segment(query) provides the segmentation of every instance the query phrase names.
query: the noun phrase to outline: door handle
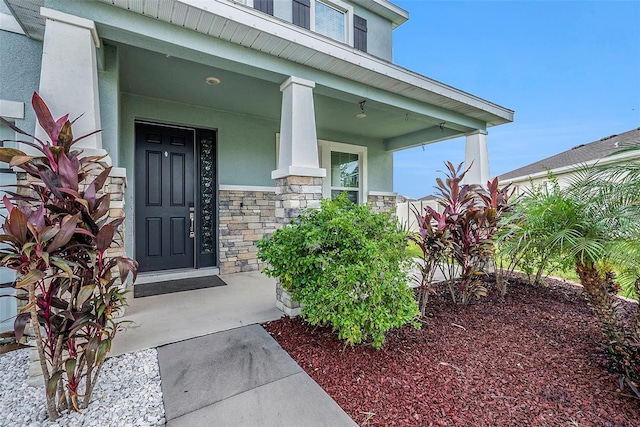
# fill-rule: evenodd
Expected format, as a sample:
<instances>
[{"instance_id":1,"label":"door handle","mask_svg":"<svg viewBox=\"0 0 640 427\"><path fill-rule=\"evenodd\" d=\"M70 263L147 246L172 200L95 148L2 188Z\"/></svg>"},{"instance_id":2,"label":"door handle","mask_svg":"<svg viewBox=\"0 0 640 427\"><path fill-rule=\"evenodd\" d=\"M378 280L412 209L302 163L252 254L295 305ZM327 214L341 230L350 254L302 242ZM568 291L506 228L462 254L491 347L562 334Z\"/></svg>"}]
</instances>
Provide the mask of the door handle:
<instances>
[{"instance_id":1,"label":"door handle","mask_svg":"<svg viewBox=\"0 0 640 427\"><path fill-rule=\"evenodd\" d=\"M189 214L190 224L190 231L189 236L190 238L194 238L195 236L195 216L194 212L190 212Z\"/></svg>"}]
</instances>

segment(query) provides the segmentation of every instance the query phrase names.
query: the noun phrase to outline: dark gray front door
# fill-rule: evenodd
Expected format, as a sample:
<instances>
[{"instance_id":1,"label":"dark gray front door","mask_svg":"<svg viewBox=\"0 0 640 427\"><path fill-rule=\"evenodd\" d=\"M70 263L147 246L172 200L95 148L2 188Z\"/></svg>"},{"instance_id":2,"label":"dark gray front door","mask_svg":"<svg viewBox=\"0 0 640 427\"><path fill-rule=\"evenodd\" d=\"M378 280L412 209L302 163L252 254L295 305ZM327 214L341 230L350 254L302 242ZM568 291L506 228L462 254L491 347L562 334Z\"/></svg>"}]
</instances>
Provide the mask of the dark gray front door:
<instances>
[{"instance_id":1,"label":"dark gray front door","mask_svg":"<svg viewBox=\"0 0 640 427\"><path fill-rule=\"evenodd\" d=\"M136 257L141 272L182 268L194 268L194 236L192 232L195 222L194 197L194 152L195 130L142 123L136 123L135 174L135 219Z\"/></svg>"}]
</instances>

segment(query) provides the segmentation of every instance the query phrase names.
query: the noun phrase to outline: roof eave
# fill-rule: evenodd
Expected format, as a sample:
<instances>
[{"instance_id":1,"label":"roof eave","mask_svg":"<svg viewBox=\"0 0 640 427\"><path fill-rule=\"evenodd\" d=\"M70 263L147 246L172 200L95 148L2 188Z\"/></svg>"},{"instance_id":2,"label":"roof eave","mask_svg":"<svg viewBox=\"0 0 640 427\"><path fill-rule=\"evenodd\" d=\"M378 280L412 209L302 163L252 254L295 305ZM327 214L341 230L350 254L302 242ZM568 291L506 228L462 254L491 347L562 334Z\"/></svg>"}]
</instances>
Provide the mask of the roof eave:
<instances>
[{"instance_id":1,"label":"roof eave","mask_svg":"<svg viewBox=\"0 0 640 427\"><path fill-rule=\"evenodd\" d=\"M409 18L409 13L405 10L389 1L385 0L352 0L352 2L381 16L391 21L393 30L394 29L406 22Z\"/></svg>"}]
</instances>

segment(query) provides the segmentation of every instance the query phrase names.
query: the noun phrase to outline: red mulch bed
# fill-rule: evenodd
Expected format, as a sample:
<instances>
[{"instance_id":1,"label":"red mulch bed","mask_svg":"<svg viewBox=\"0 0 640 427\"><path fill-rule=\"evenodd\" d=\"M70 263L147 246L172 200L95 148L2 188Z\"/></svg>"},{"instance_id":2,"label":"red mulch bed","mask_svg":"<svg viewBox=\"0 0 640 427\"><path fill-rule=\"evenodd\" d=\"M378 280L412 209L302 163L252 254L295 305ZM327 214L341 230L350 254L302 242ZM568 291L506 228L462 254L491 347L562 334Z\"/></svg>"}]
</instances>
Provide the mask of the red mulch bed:
<instances>
[{"instance_id":1,"label":"red mulch bed","mask_svg":"<svg viewBox=\"0 0 640 427\"><path fill-rule=\"evenodd\" d=\"M385 346L380 351L367 346L346 347L330 329L312 326L298 318L283 318L263 326L297 362L359 425L404 426L640 426L640 401L624 395L618 390L617 376L608 372L603 354L604 338L592 313L577 288L553 280L548 287L534 287L515 281L503 302L491 295L467 307L453 305L444 292L431 298L429 313L420 330L406 327L388 332Z\"/></svg>"}]
</instances>

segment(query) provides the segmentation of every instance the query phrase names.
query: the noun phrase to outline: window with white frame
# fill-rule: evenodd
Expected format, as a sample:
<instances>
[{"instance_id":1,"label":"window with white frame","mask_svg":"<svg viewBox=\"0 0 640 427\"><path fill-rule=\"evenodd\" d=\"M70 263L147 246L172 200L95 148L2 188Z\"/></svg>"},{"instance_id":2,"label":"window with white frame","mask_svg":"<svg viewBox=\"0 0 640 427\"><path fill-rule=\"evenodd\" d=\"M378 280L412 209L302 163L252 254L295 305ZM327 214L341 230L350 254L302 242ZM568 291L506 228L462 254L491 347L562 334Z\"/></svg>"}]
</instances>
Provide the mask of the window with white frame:
<instances>
[{"instance_id":1,"label":"window with white frame","mask_svg":"<svg viewBox=\"0 0 640 427\"><path fill-rule=\"evenodd\" d=\"M365 203L367 199L367 147L324 140L318 140L318 150L320 167L326 169L327 175L323 181L323 198L329 198L336 197L345 191L347 197L355 203ZM280 134L276 133L276 161L275 168L279 169Z\"/></svg>"},{"instance_id":2,"label":"window with white frame","mask_svg":"<svg viewBox=\"0 0 640 427\"><path fill-rule=\"evenodd\" d=\"M331 38L338 41L349 44L353 38L353 30L352 26L353 18L353 8L349 5L339 0L293 0L292 23Z\"/></svg>"},{"instance_id":3,"label":"window with white frame","mask_svg":"<svg viewBox=\"0 0 640 427\"><path fill-rule=\"evenodd\" d=\"M328 141L319 140L319 147L321 162L321 166L327 170L327 176L324 180L323 187L323 197L328 198L336 197L344 192L350 200L356 203L364 203L366 198L367 168L366 170L367 147Z\"/></svg>"},{"instance_id":4,"label":"window with white frame","mask_svg":"<svg viewBox=\"0 0 640 427\"><path fill-rule=\"evenodd\" d=\"M345 42L346 37L345 12L320 1L315 1L315 31L338 41Z\"/></svg>"}]
</instances>

